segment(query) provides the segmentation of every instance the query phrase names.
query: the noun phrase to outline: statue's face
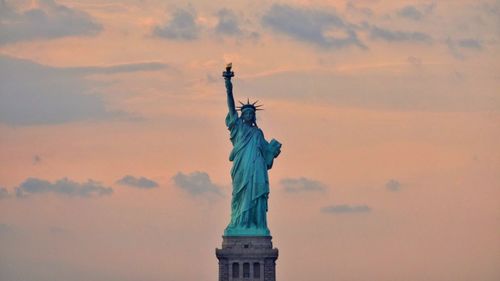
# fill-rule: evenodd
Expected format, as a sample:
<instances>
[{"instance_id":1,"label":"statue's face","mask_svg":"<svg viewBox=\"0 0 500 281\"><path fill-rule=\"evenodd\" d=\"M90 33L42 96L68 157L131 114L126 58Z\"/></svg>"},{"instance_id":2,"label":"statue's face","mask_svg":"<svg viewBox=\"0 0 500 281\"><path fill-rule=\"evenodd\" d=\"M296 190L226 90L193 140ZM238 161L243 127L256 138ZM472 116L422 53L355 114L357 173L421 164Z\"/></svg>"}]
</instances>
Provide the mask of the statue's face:
<instances>
[{"instance_id":1,"label":"statue's face","mask_svg":"<svg viewBox=\"0 0 500 281\"><path fill-rule=\"evenodd\" d=\"M255 120L255 112L251 109L247 109L242 112L241 117L245 122L254 122Z\"/></svg>"}]
</instances>

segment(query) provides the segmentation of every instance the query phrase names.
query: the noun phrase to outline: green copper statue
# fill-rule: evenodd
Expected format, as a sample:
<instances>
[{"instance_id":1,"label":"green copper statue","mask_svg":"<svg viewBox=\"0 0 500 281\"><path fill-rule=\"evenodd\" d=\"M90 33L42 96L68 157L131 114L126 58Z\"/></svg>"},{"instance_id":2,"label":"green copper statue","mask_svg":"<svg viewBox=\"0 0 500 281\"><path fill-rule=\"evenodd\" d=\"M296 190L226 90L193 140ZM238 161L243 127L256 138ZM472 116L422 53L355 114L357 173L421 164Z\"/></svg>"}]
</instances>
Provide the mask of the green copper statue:
<instances>
[{"instance_id":1,"label":"green copper statue","mask_svg":"<svg viewBox=\"0 0 500 281\"><path fill-rule=\"evenodd\" d=\"M231 220L224 232L224 236L269 236L270 232L267 226L266 214L268 209L269 183L268 170L272 168L274 158L280 154L281 144L273 139L270 143L265 140L263 133L256 124L256 113L260 106L249 102L241 104L238 108L241 112L239 117L234 102L231 79L234 75L230 62L223 73L227 92L228 114L226 118L226 124L230 132L230 140L234 146L228 159L234 163L231 170L232 186Z\"/></svg>"}]
</instances>

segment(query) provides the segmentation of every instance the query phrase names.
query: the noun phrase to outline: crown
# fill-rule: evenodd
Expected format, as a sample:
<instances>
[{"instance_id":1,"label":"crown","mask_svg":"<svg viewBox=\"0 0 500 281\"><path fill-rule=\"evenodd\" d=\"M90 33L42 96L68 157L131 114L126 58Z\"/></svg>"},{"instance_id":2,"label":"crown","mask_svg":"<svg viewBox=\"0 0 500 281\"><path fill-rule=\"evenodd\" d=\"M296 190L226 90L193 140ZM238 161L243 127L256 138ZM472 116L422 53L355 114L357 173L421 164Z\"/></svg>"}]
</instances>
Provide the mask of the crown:
<instances>
[{"instance_id":1,"label":"crown","mask_svg":"<svg viewBox=\"0 0 500 281\"><path fill-rule=\"evenodd\" d=\"M242 105L237 107L237 110L242 111L246 109L252 109L253 111L264 110L258 107L264 106L262 105L257 105L258 101L258 100L252 103L251 104L248 98L246 104L240 101L238 102Z\"/></svg>"}]
</instances>

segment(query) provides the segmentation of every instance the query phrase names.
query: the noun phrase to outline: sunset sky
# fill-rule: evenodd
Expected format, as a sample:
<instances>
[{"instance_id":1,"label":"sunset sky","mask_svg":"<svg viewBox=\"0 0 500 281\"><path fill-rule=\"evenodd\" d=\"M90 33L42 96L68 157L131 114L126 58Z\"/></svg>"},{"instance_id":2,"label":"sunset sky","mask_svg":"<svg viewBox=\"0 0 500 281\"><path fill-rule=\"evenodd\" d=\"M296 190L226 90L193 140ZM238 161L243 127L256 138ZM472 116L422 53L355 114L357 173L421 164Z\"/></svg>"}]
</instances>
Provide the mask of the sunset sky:
<instances>
[{"instance_id":1,"label":"sunset sky","mask_svg":"<svg viewBox=\"0 0 500 281\"><path fill-rule=\"evenodd\" d=\"M224 120L228 110L222 72L226 62L234 63L234 92L236 100L260 100L266 110L258 112L257 122L268 140L275 138L284 145L270 172L269 227L280 255L277 261L277 281L499 281L500 277L500 0L397 1L393 0L286 1L38 0L0 0L0 281L217 281L216 250L230 215L231 190L229 153L232 147Z\"/></svg>"}]
</instances>

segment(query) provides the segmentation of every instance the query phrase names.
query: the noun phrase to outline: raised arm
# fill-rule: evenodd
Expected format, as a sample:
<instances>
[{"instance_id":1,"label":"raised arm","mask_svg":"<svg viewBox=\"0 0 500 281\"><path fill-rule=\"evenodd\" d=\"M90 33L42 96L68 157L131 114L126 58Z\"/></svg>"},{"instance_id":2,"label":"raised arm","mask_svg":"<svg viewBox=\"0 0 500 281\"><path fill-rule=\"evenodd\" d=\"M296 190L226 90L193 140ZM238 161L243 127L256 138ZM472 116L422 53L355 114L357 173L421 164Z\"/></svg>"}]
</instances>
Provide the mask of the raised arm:
<instances>
[{"instance_id":1,"label":"raised arm","mask_svg":"<svg viewBox=\"0 0 500 281\"><path fill-rule=\"evenodd\" d=\"M226 67L226 71L224 71L222 76L224 77L227 95L227 101L229 113L231 115L235 115L237 114L233 94L233 86L231 80L231 79L234 75L234 71L231 71L232 65L230 62Z\"/></svg>"}]
</instances>

